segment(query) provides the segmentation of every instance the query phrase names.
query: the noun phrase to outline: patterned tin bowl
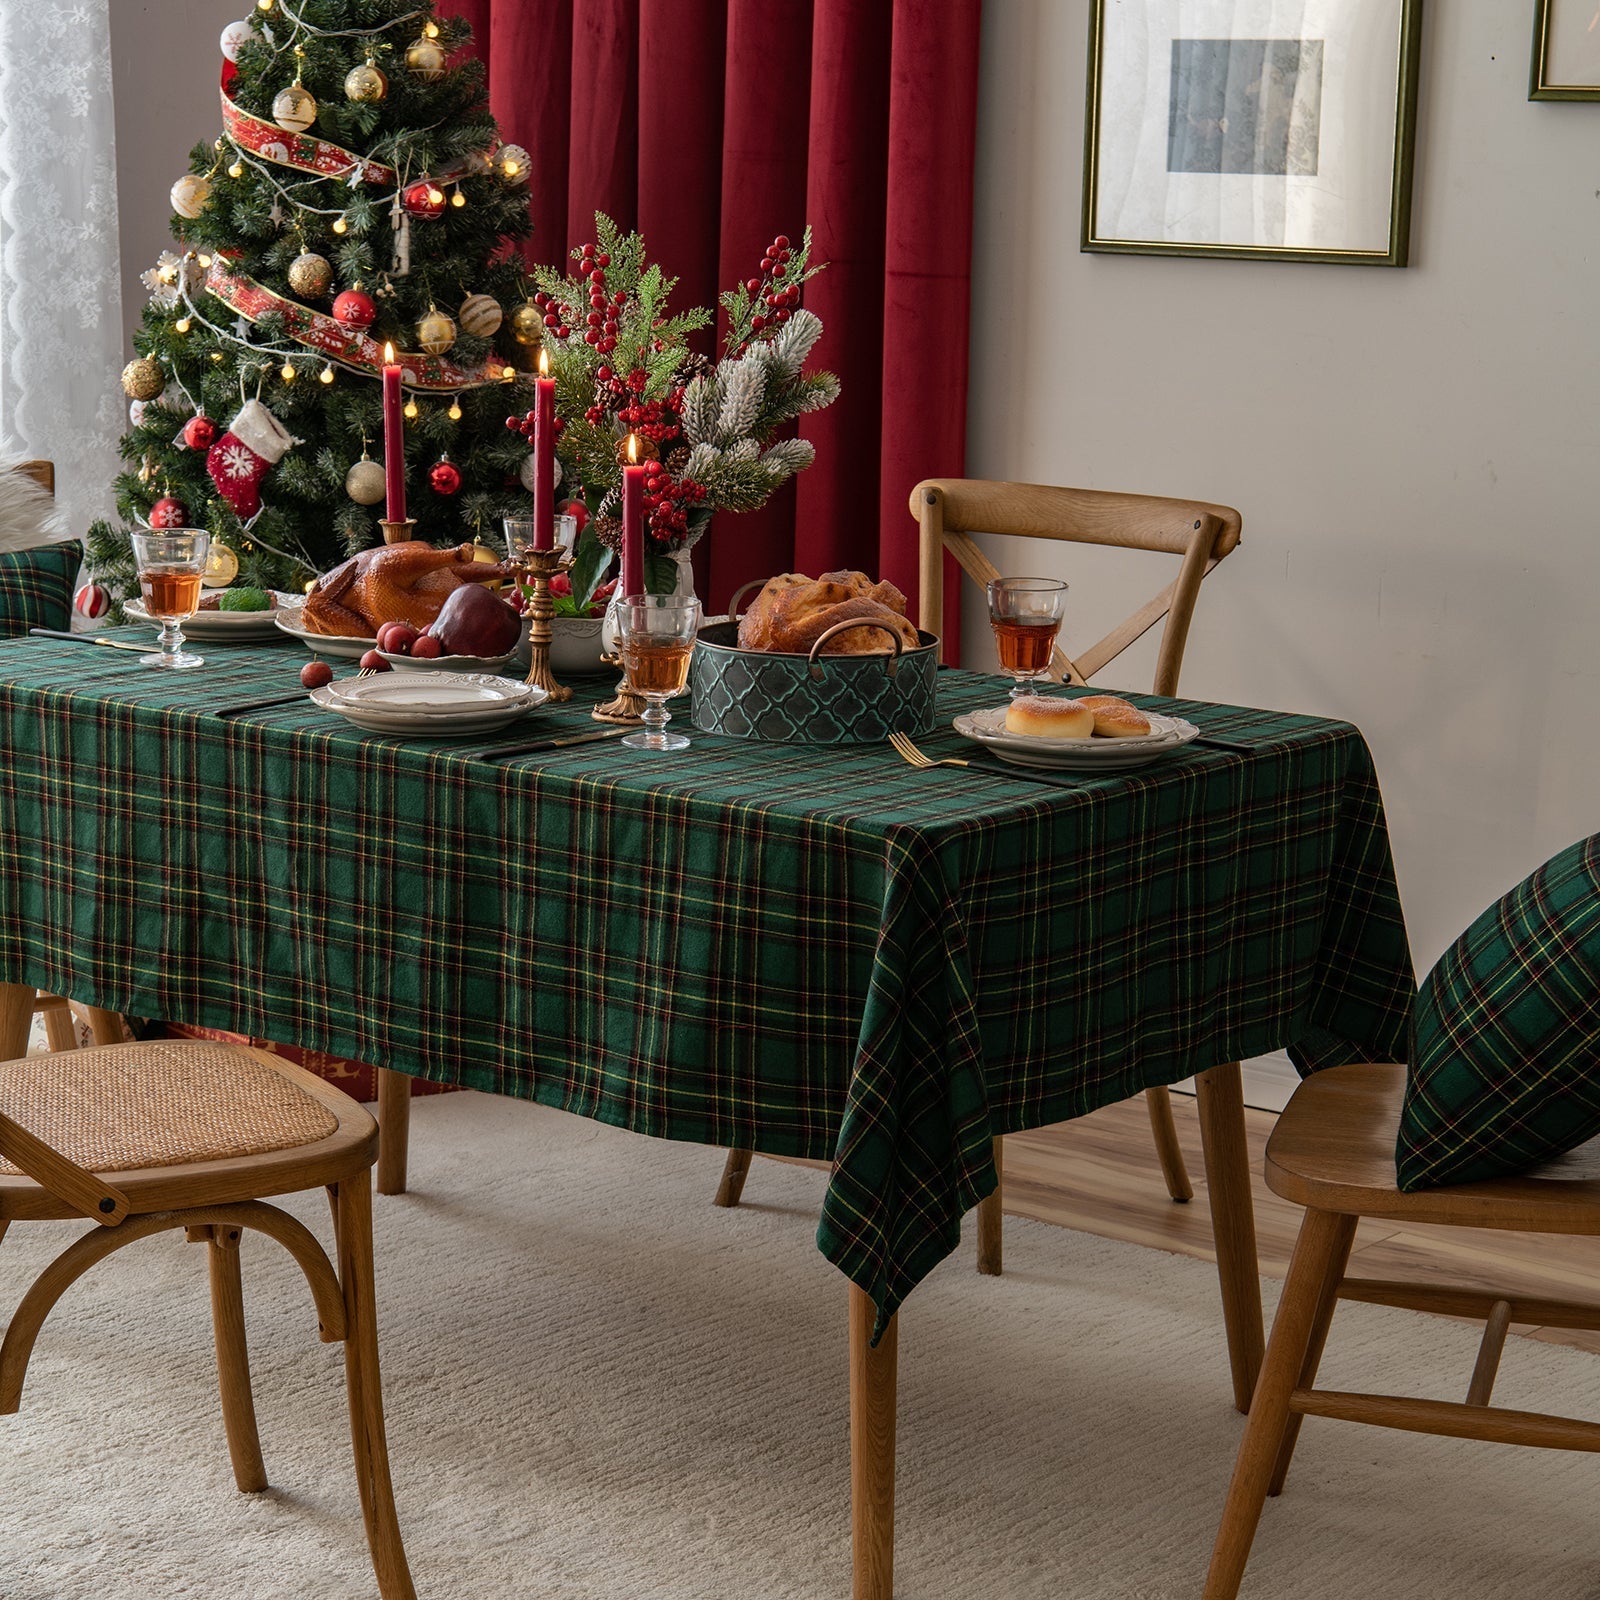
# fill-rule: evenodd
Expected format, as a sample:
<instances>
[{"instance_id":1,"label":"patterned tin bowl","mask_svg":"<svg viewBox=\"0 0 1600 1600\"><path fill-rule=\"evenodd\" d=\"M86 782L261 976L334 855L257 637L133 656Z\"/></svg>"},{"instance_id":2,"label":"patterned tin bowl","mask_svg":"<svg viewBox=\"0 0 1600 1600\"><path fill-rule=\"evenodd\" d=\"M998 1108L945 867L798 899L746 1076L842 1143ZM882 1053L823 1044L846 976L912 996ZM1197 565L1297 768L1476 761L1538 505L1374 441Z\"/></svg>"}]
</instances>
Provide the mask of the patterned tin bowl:
<instances>
[{"instance_id":1,"label":"patterned tin bowl","mask_svg":"<svg viewBox=\"0 0 1600 1600\"><path fill-rule=\"evenodd\" d=\"M938 639L923 631L918 648L906 650L892 629L883 628L894 649L871 655L822 655L822 647L834 632L864 624L848 621L824 632L808 654L760 652L737 648L738 623L729 620L703 626L690 662L691 721L701 731L764 741L829 745L882 742L894 731L919 736L934 729Z\"/></svg>"}]
</instances>

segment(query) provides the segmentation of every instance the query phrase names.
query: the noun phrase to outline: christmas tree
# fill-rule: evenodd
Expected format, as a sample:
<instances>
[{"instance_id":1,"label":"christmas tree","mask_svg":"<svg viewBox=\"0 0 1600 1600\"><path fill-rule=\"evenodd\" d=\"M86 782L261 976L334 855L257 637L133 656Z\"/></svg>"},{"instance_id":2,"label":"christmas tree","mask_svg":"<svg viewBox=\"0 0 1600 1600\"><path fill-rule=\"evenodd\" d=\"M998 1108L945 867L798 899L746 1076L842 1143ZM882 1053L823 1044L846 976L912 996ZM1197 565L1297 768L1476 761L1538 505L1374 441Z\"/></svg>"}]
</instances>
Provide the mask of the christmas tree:
<instances>
[{"instance_id":1,"label":"christmas tree","mask_svg":"<svg viewBox=\"0 0 1600 1600\"><path fill-rule=\"evenodd\" d=\"M222 34L223 134L198 146L172 191L176 245L145 276L151 292L122 383L132 402L115 497L124 528L101 522L89 531L90 564L119 593L132 588L131 525L207 527L214 539L213 580L237 573L250 586L296 589L352 552L380 542L384 492L381 372L388 343L404 373L407 506L418 538L444 543L497 532L501 517L527 514L526 443L506 422L527 409L528 348L544 333L513 245L529 233L527 153L498 139L480 62L460 57L471 33L463 21L437 16L432 0L258 0L257 9Z\"/></svg>"}]
</instances>

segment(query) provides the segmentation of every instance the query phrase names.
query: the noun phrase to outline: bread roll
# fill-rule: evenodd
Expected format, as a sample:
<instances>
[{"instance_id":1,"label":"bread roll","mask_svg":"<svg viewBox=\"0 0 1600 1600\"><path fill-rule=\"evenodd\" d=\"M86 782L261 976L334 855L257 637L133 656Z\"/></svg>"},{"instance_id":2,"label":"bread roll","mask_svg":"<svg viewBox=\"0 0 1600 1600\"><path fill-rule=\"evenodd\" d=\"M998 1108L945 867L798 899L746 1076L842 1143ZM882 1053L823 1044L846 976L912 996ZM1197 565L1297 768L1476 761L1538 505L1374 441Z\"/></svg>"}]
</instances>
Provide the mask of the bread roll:
<instances>
[{"instance_id":1,"label":"bread roll","mask_svg":"<svg viewBox=\"0 0 1600 1600\"><path fill-rule=\"evenodd\" d=\"M1025 696L1011 701L1006 714L1006 732L1025 736L1052 739L1088 739L1095 730L1094 714L1079 701L1061 697Z\"/></svg>"},{"instance_id":2,"label":"bread roll","mask_svg":"<svg viewBox=\"0 0 1600 1600\"><path fill-rule=\"evenodd\" d=\"M1093 717L1095 735L1107 738L1122 738L1148 736L1153 728L1147 715L1125 700L1111 695L1093 695L1079 698L1076 703L1090 710Z\"/></svg>"}]
</instances>

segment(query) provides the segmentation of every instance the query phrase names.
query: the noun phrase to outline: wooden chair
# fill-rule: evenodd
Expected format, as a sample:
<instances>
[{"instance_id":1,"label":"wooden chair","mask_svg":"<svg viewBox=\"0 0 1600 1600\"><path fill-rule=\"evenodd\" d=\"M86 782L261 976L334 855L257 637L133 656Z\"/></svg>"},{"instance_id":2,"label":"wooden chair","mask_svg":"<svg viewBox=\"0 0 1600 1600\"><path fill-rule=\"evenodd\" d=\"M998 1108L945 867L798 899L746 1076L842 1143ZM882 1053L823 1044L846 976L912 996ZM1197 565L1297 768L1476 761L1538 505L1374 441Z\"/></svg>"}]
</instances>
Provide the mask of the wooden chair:
<instances>
[{"instance_id":1,"label":"wooden chair","mask_svg":"<svg viewBox=\"0 0 1600 1600\"><path fill-rule=\"evenodd\" d=\"M983 532L1135 549L1182 556L1178 577L1149 602L1073 661L1058 648L1053 657L1052 678L1083 685L1165 617L1152 693L1175 696L1185 644L1201 581L1239 542L1241 522L1238 512L1220 505L1154 497L980 480L925 480L913 490L909 509L919 522L919 619L925 631L942 630L944 555L947 551L981 588L1001 575L971 536ZM1157 1086L1145 1094L1160 1163L1172 1199L1186 1203L1193 1194L1174 1125L1168 1089ZM1003 1151L997 1138L994 1157L1002 1184L978 1209L978 1270L997 1275L1002 1270ZM752 1153L733 1149L729 1153L715 1204L737 1205Z\"/></svg>"},{"instance_id":2,"label":"wooden chair","mask_svg":"<svg viewBox=\"0 0 1600 1600\"><path fill-rule=\"evenodd\" d=\"M1413 1432L1549 1448L1600 1452L1600 1423L1495 1407L1489 1401L1510 1323L1600 1329L1600 1304L1523 1298L1475 1289L1345 1277L1357 1220L1368 1216L1399 1224L1521 1230L1576 1236L1600 1236L1600 1141L1593 1142L1527 1176L1403 1193L1396 1186L1395 1145L1406 1076L1403 1066L1362 1064L1329 1069L1303 1081L1280 1118L1266 1151L1265 1178L1273 1192L1306 1208L1229 1491L1205 1587L1205 1600L1234 1600L1265 1500L1283 1489L1303 1416L1321 1416ZM1464 1402L1320 1390L1313 1386L1330 1324L1341 1298L1485 1320L1485 1331Z\"/></svg>"},{"instance_id":3,"label":"wooden chair","mask_svg":"<svg viewBox=\"0 0 1600 1600\"><path fill-rule=\"evenodd\" d=\"M98 1225L56 1257L28 1289L0 1340L0 1415L17 1412L28 1361L43 1320L66 1289L88 1268L125 1245L173 1229L207 1248L223 1417L236 1484L246 1493L267 1487L250 1388L238 1247L243 1231L254 1229L282 1243L307 1276L323 1341L344 1343L358 1491L382 1600L415 1600L393 1502L382 1409L374 1299L370 1170L376 1157L377 1131L369 1113L338 1090L266 1051L188 1041L116 1045L0 1064L0 1238L14 1221L84 1217ZM262 1197L327 1187L334 1211L337 1268L303 1224ZM26 1023L28 989L0 988L0 1023L14 1039Z\"/></svg>"}]
</instances>

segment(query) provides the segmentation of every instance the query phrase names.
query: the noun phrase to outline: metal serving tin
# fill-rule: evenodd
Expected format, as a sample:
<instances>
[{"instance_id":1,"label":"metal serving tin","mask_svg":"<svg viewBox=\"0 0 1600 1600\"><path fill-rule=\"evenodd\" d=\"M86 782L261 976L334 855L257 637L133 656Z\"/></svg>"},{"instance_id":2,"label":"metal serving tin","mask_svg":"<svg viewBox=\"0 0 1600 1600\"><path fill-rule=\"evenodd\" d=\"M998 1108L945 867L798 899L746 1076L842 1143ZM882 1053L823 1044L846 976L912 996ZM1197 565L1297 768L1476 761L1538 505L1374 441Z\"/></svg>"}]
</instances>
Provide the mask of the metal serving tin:
<instances>
[{"instance_id":1,"label":"metal serving tin","mask_svg":"<svg viewBox=\"0 0 1600 1600\"><path fill-rule=\"evenodd\" d=\"M829 636L845 628L876 625L849 620L825 631L807 655L751 651L737 648L738 623L727 620L702 627L691 661L691 721L701 731L765 741L830 745L880 742L896 731L912 735L928 734L934 728L938 638L920 631L918 648L906 650L892 629L882 629L893 645L893 653L862 655L820 655Z\"/></svg>"}]
</instances>

